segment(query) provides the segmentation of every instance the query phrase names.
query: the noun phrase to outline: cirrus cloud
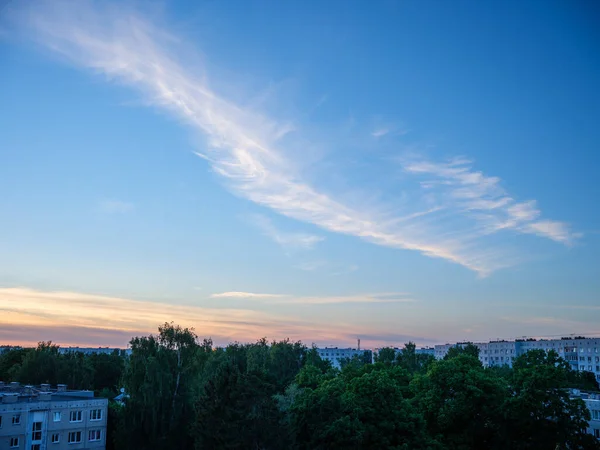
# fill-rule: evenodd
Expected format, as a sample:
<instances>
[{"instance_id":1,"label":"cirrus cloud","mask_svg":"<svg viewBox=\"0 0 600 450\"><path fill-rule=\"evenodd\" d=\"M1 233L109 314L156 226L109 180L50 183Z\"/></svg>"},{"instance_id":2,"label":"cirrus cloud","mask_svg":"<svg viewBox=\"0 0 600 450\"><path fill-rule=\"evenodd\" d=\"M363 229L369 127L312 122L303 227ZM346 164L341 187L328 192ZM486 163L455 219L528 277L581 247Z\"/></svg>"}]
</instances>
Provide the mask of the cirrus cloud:
<instances>
[{"instance_id":1,"label":"cirrus cloud","mask_svg":"<svg viewBox=\"0 0 600 450\"><path fill-rule=\"evenodd\" d=\"M206 67L198 64L191 66L190 59L183 56L184 41L163 27L159 27L138 11L105 3L57 2L14 6L12 16L24 35L76 65L138 90L149 104L169 112L206 138L208 148L197 152L235 194L287 217L315 225L327 231L353 236L380 246L419 252L424 255L453 262L484 275L515 263L519 258L501 247L489 245L482 236L504 230L541 236L567 244L577 237L563 222L539 219L535 204L522 204L503 193L499 179L472 170L469 162L460 160L444 163L417 160L403 165L406 173L432 177L421 183L420 201L409 205L385 204L381 205L359 204L345 199L342 193L329 192L300 171L295 157L306 142L300 124L290 125L291 121L277 120L271 115L215 90L211 85ZM283 246L295 242L306 247L314 246L320 238L312 235L287 237L280 234L275 237ZM383 136L389 128L377 128L374 136Z\"/></svg>"}]
</instances>

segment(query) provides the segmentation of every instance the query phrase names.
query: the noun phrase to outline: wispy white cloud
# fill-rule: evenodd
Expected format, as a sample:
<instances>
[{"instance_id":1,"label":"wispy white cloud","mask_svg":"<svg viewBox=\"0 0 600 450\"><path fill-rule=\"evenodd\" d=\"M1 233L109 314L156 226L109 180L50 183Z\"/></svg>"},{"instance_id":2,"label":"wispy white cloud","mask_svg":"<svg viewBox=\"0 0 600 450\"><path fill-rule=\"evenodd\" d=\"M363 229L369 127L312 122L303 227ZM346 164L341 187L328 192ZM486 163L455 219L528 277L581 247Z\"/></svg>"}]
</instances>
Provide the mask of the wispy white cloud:
<instances>
[{"instance_id":1,"label":"wispy white cloud","mask_svg":"<svg viewBox=\"0 0 600 450\"><path fill-rule=\"evenodd\" d=\"M210 298L240 298L264 301L271 303L286 304L302 304L306 305L327 304L367 303L414 303L415 299L409 297L409 294L401 292L381 293L372 293L341 296L296 296L285 294L274 294L260 293L240 292L235 291L212 294Z\"/></svg>"},{"instance_id":2,"label":"wispy white cloud","mask_svg":"<svg viewBox=\"0 0 600 450\"><path fill-rule=\"evenodd\" d=\"M357 271L360 267L356 264L344 264L321 260L315 260L313 261L305 261L293 266L296 268L303 271L310 272L318 271L326 275L335 276L351 273Z\"/></svg>"},{"instance_id":3,"label":"wispy white cloud","mask_svg":"<svg viewBox=\"0 0 600 450\"><path fill-rule=\"evenodd\" d=\"M299 319L296 314L276 314L241 308L214 308L191 305L180 305L169 302L142 301L133 299L70 291L44 291L23 287L0 287L0 338L3 343L18 345L35 345L38 341L50 339L61 345L112 345L125 347L131 337L155 333L158 326L166 321L173 321L181 326L194 327L201 337L211 337L220 345L233 341L248 342L265 335L277 339L285 338L300 339L307 343L318 341L345 343L354 341L357 334L367 336L384 331L381 326L367 327L363 325L336 323L316 317L309 321ZM367 340L374 344L380 339L374 337Z\"/></svg>"},{"instance_id":4,"label":"wispy white cloud","mask_svg":"<svg viewBox=\"0 0 600 450\"><path fill-rule=\"evenodd\" d=\"M378 138L386 135L392 131L388 128L385 127L381 128L376 128L376 129L372 131L371 135L376 138Z\"/></svg>"},{"instance_id":5,"label":"wispy white cloud","mask_svg":"<svg viewBox=\"0 0 600 450\"><path fill-rule=\"evenodd\" d=\"M315 271L319 269L325 268L328 264L327 261L324 261L318 260L316 261L308 261L297 264L295 267L301 270L310 272L311 271Z\"/></svg>"},{"instance_id":6,"label":"wispy white cloud","mask_svg":"<svg viewBox=\"0 0 600 450\"><path fill-rule=\"evenodd\" d=\"M286 295L279 294L257 293L246 292L238 291L230 291L226 292L220 293L215 293L210 295L211 298L277 298L286 297Z\"/></svg>"},{"instance_id":7,"label":"wispy white cloud","mask_svg":"<svg viewBox=\"0 0 600 450\"><path fill-rule=\"evenodd\" d=\"M398 121L392 121L388 119L381 117L375 117L373 120L374 124L372 126L371 136L377 139L386 136L401 136L405 135L410 131L405 125Z\"/></svg>"},{"instance_id":8,"label":"wispy white cloud","mask_svg":"<svg viewBox=\"0 0 600 450\"><path fill-rule=\"evenodd\" d=\"M220 176L234 193L288 217L314 224L328 231L355 236L381 246L418 251L427 256L446 259L476 271L482 275L514 263L514 257L472 239L469 229L447 222L442 227L434 225L442 219L456 218L447 214L446 204L395 208L391 205L354 204L321 189L307 179L298 168L295 159L306 138L300 138L302 127L289 125L291 121L277 121L252 107L243 106L216 92L209 83L205 67L190 68L190 58L181 58L181 40L150 22L142 15L124 8L112 9L104 3L76 2L54 2L21 7L16 20L22 25L26 35L80 67L83 67L140 90L149 104L165 109L205 136L208 148L197 154L209 162L214 172ZM500 192L497 179L483 176L457 161L450 164L415 162L405 166L408 173L434 175L433 184L439 187L450 186L451 196L467 210L483 213L480 222L488 220L487 229L492 232L503 227L523 232L543 235L562 242L569 242L573 236L563 223L539 220L525 221L517 213L511 215L499 202L516 203L504 199L503 195L489 192ZM484 214L504 208L506 220L488 219ZM315 245L315 238L304 239L304 245ZM393 214L380 212L394 210Z\"/></svg>"},{"instance_id":9,"label":"wispy white cloud","mask_svg":"<svg viewBox=\"0 0 600 450\"><path fill-rule=\"evenodd\" d=\"M311 249L319 242L323 241L325 238L314 234L295 232L289 232L283 231L277 228L270 219L262 215L253 215L251 218L251 222L261 229L263 233L275 242L287 250L307 249Z\"/></svg>"},{"instance_id":10,"label":"wispy white cloud","mask_svg":"<svg viewBox=\"0 0 600 450\"><path fill-rule=\"evenodd\" d=\"M134 205L131 203L118 200L102 200L98 205L98 210L103 213L110 214L120 214L129 212L134 209Z\"/></svg>"},{"instance_id":11,"label":"wispy white cloud","mask_svg":"<svg viewBox=\"0 0 600 450\"><path fill-rule=\"evenodd\" d=\"M408 297L406 293L375 293L371 294L344 296L307 297L294 298L287 303L293 303L309 305L316 304L339 304L362 303L416 303L415 299Z\"/></svg>"},{"instance_id":12,"label":"wispy white cloud","mask_svg":"<svg viewBox=\"0 0 600 450\"><path fill-rule=\"evenodd\" d=\"M402 161L405 172L428 177L420 183L423 188L437 195L439 202L447 208L475 219L482 224L482 231L489 233L509 229L522 233L533 234L570 245L581 234L572 232L566 223L540 218L541 212L537 207L535 200L519 202L512 198L501 185L501 178L488 176L473 169L471 161L461 158L443 162L436 162L420 159Z\"/></svg>"}]
</instances>

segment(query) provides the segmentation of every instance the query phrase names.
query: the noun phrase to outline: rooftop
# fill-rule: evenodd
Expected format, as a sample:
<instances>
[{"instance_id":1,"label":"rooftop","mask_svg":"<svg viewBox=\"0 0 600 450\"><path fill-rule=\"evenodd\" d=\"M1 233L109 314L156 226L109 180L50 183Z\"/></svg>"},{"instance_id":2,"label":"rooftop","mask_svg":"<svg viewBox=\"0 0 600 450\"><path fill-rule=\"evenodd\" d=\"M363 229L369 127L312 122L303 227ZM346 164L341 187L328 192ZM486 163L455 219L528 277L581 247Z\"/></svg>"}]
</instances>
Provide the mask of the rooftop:
<instances>
[{"instance_id":1,"label":"rooftop","mask_svg":"<svg viewBox=\"0 0 600 450\"><path fill-rule=\"evenodd\" d=\"M59 384L54 387L48 384L43 384L39 386L27 385L22 385L17 382L7 383L0 381L0 403L5 403L17 401L32 401L41 400L64 401L82 399L94 398L94 391L80 390L68 390L66 384Z\"/></svg>"}]
</instances>

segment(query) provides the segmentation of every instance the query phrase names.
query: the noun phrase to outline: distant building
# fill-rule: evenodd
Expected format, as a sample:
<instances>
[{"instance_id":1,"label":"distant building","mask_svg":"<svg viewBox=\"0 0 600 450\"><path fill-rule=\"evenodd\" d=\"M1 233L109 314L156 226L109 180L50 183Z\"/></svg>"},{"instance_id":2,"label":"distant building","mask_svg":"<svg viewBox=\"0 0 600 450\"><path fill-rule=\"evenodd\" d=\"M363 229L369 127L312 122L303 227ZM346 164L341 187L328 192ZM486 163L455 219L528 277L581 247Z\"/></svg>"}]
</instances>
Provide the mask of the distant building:
<instances>
[{"instance_id":1,"label":"distant building","mask_svg":"<svg viewBox=\"0 0 600 450\"><path fill-rule=\"evenodd\" d=\"M20 346L16 346L2 345L4 346L0 346L0 355L6 352L8 352L14 350L19 350L23 348Z\"/></svg>"},{"instance_id":2,"label":"distant building","mask_svg":"<svg viewBox=\"0 0 600 450\"><path fill-rule=\"evenodd\" d=\"M328 347L323 348L317 348L317 352L322 359L327 360L331 362L333 367L337 368L341 368L341 363L344 358L352 359L355 355L362 358L367 351L369 361L372 362L372 354L371 350L348 348Z\"/></svg>"},{"instance_id":3,"label":"distant building","mask_svg":"<svg viewBox=\"0 0 600 450\"><path fill-rule=\"evenodd\" d=\"M415 349L415 353L418 354L422 354L426 355L435 356L435 348L431 347L423 347L425 348L421 348Z\"/></svg>"},{"instance_id":4,"label":"distant building","mask_svg":"<svg viewBox=\"0 0 600 450\"><path fill-rule=\"evenodd\" d=\"M600 338L574 337L576 338L546 339L523 339L512 341L492 341L485 343L472 343L479 348L479 359L485 367L506 365L512 367L515 358L530 350L539 349L546 351L554 350L561 357L567 361L573 370L592 372L600 383ZM469 342L463 342L452 344L436 345L434 350L436 359L441 359L446 355L450 348L458 346L465 347Z\"/></svg>"},{"instance_id":5,"label":"distant building","mask_svg":"<svg viewBox=\"0 0 600 450\"><path fill-rule=\"evenodd\" d=\"M125 349L105 347L97 347L99 348L91 347L59 347L59 353L63 354L70 353L82 353L87 355L94 354L111 354L116 351L120 352L124 352L128 355L132 353L130 349Z\"/></svg>"},{"instance_id":6,"label":"distant building","mask_svg":"<svg viewBox=\"0 0 600 450\"><path fill-rule=\"evenodd\" d=\"M415 349L415 354L419 355L419 354L435 356L435 348L431 347L422 347L424 348L419 348ZM394 351L396 356L402 352L403 348L393 347L385 347L388 348L392 348ZM374 354L376 355L376 354L384 347L375 349Z\"/></svg>"},{"instance_id":7,"label":"distant building","mask_svg":"<svg viewBox=\"0 0 600 450\"><path fill-rule=\"evenodd\" d=\"M581 392L574 389L571 396L573 398L581 398L584 402L590 411L591 419L588 425L587 432L593 435L596 439L600 440L600 394L596 394Z\"/></svg>"},{"instance_id":8,"label":"distant building","mask_svg":"<svg viewBox=\"0 0 600 450\"><path fill-rule=\"evenodd\" d=\"M0 381L0 450L38 450L89 449L102 450L106 448L107 411L108 399L95 398L92 391L68 391L66 385L58 385L55 389L46 384L39 387L22 386L18 383L6 384Z\"/></svg>"}]
</instances>

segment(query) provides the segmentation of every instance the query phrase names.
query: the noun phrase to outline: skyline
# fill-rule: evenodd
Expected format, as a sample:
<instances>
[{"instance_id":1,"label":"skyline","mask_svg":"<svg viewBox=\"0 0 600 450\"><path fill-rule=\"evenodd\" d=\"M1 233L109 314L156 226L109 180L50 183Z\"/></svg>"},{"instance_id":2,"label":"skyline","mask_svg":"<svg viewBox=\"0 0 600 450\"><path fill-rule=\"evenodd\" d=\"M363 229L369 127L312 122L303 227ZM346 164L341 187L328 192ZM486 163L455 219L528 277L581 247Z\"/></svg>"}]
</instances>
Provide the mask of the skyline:
<instances>
[{"instance_id":1,"label":"skyline","mask_svg":"<svg viewBox=\"0 0 600 450\"><path fill-rule=\"evenodd\" d=\"M594 207L600 188L597 178L600 109L598 35L593 26L594 7L581 3L481 5L470 1L424 9L415 2L300 4L275 5L257 1L220 4L62 2L6 5L0 14L0 59L4 66L0 90L2 131L0 135L0 240L0 342L51 340L69 345L128 341L132 335L154 332L159 324L172 320L220 343L287 337L326 344L360 341L370 347L413 341L423 345L455 341L597 333L600 316L599 209Z\"/></svg>"}]
</instances>

